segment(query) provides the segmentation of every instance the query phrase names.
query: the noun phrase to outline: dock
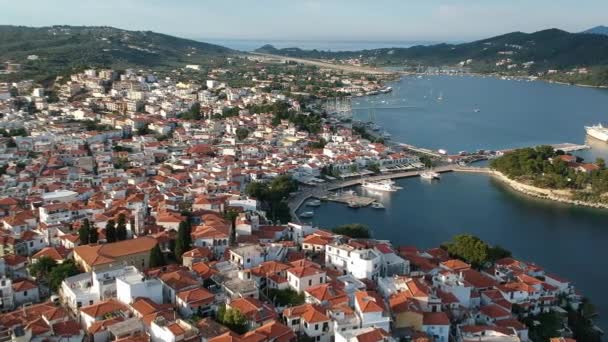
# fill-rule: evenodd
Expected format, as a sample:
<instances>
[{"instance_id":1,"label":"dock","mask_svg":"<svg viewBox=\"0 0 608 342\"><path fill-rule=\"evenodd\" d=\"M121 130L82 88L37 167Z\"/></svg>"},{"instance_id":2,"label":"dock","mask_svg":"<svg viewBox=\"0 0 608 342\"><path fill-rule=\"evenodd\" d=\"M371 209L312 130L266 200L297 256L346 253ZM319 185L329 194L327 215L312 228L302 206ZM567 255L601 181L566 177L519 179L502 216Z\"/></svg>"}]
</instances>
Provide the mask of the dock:
<instances>
[{"instance_id":1,"label":"dock","mask_svg":"<svg viewBox=\"0 0 608 342\"><path fill-rule=\"evenodd\" d=\"M365 207L370 205L377 200L376 199L368 197L358 195L352 192L330 192L323 196L319 199L326 201L329 201L346 204L351 207L355 207L356 208L361 207Z\"/></svg>"}]
</instances>

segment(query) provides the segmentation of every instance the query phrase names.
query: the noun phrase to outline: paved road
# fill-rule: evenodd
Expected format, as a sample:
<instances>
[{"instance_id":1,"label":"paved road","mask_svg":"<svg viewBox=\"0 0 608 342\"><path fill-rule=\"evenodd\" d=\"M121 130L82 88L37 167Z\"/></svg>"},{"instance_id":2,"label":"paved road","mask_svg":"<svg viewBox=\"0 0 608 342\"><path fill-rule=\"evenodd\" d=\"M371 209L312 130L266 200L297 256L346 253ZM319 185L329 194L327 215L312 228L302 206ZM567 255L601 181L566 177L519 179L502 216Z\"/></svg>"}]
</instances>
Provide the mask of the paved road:
<instances>
[{"instance_id":1,"label":"paved road","mask_svg":"<svg viewBox=\"0 0 608 342\"><path fill-rule=\"evenodd\" d=\"M390 72L383 69L368 67L360 67L349 65L334 64L317 60L306 59L291 57L276 55L251 52L251 54L264 57L275 59L280 59L288 61L292 61L298 63L313 65L323 68L327 68L345 71L346 72L369 74L380 75L378 74L385 75L395 74L392 72Z\"/></svg>"}]
</instances>

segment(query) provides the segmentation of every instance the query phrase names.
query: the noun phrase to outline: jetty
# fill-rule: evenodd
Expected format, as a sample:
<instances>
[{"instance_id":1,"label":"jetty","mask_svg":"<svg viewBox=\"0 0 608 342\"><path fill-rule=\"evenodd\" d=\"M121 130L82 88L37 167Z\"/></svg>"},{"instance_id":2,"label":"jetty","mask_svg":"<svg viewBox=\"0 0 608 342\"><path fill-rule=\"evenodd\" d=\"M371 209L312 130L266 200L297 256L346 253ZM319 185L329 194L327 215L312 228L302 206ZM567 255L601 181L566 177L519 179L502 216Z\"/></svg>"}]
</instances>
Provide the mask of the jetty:
<instances>
[{"instance_id":1,"label":"jetty","mask_svg":"<svg viewBox=\"0 0 608 342\"><path fill-rule=\"evenodd\" d=\"M346 204L350 207L356 208L365 207L370 205L376 201L376 199L369 197L361 196L349 191L350 192L330 192L325 196L321 197L320 199L325 201L329 201Z\"/></svg>"},{"instance_id":2,"label":"jetty","mask_svg":"<svg viewBox=\"0 0 608 342\"><path fill-rule=\"evenodd\" d=\"M398 172L368 177L364 179L360 178L334 181L316 186L303 188L297 195L290 199L289 204L293 219L299 222L299 218L296 212L305 202L311 198L330 201L347 204L353 203L355 207L357 206L362 207L371 205L376 200L373 198L347 193L349 192L335 193L335 192L342 189L351 187L361 185L363 181L379 181L389 179L398 179L405 178L418 177L426 170L414 170L410 171ZM480 167L462 166L455 164L449 164L434 168L433 171L439 173L456 172L479 173L490 173L492 169L485 167Z\"/></svg>"}]
</instances>

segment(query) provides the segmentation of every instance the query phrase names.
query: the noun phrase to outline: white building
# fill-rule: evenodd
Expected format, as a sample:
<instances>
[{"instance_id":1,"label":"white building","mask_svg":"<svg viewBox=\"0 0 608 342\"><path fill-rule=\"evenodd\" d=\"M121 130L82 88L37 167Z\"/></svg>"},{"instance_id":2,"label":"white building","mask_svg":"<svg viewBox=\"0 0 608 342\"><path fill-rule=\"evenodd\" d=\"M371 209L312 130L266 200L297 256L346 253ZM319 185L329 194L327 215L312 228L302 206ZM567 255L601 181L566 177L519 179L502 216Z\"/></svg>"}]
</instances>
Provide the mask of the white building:
<instances>
[{"instance_id":1,"label":"white building","mask_svg":"<svg viewBox=\"0 0 608 342\"><path fill-rule=\"evenodd\" d=\"M248 269L257 266L265 261L265 253L264 248L257 244L253 245L249 245L236 248L230 250L230 262L241 268Z\"/></svg>"},{"instance_id":2,"label":"white building","mask_svg":"<svg viewBox=\"0 0 608 342\"><path fill-rule=\"evenodd\" d=\"M158 304L163 304L163 292L162 283L156 278L149 278L143 273L133 266L127 266L124 273L116 277L116 291L118 300L126 304L130 304L138 297L146 297Z\"/></svg>"},{"instance_id":3,"label":"white building","mask_svg":"<svg viewBox=\"0 0 608 342\"><path fill-rule=\"evenodd\" d=\"M172 322L167 321L164 317L160 316L150 324L150 334L152 342L176 342L190 340L198 334L198 329L197 329L185 321L178 319L176 321Z\"/></svg>"},{"instance_id":4,"label":"white building","mask_svg":"<svg viewBox=\"0 0 608 342\"><path fill-rule=\"evenodd\" d=\"M332 266L340 270L343 270L359 279L365 279L376 280L380 275L382 267L382 258L379 252L373 249L359 249L347 244L327 244L325 250L325 260L326 266Z\"/></svg>"},{"instance_id":5,"label":"white building","mask_svg":"<svg viewBox=\"0 0 608 342\"><path fill-rule=\"evenodd\" d=\"M315 267L295 267L287 270L287 279L290 287L294 290L300 293L311 287L316 286L322 284L326 282L326 273L325 271Z\"/></svg>"}]
</instances>

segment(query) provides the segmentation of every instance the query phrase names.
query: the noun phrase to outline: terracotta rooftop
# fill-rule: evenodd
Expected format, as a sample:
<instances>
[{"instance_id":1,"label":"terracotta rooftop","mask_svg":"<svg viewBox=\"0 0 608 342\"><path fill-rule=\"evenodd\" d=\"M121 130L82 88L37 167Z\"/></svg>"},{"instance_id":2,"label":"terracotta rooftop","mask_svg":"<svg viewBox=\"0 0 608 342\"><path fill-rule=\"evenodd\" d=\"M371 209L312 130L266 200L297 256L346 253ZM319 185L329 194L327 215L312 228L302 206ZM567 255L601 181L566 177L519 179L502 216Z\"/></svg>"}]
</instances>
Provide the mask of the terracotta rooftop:
<instances>
[{"instance_id":1,"label":"terracotta rooftop","mask_svg":"<svg viewBox=\"0 0 608 342\"><path fill-rule=\"evenodd\" d=\"M96 245L88 245L78 246L74 249L74 253L90 266L94 266L111 263L117 258L149 251L157 244L156 239L149 237L139 237L139 238L104 244Z\"/></svg>"}]
</instances>

